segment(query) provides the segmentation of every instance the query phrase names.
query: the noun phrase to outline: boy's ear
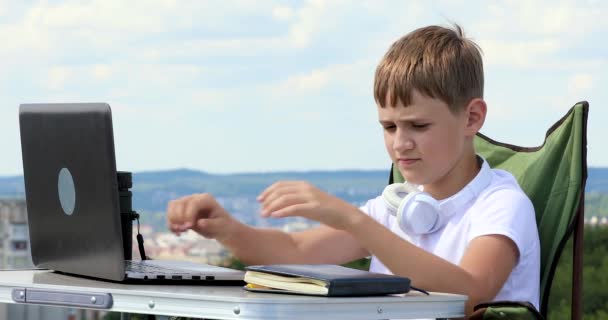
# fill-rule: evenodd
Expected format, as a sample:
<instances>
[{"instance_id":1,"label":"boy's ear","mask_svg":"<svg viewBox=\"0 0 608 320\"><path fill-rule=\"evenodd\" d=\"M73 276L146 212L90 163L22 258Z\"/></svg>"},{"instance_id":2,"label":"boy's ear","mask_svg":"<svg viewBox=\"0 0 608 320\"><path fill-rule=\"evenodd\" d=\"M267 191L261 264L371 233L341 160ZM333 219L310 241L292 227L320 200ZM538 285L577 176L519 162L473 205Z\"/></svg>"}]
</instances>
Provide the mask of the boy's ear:
<instances>
[{"instance_id":1,"label":"boy's ear","mask_svg":"<svg viewBox=\"0 0 608 320\"><path fill-rule=\"evenodd\" d=\"M467 135L474 136L480 130L484 123L487 111L487 106L484 100L480 98L473 98L468 104L465 108L466 118L466 129Z\"/></svg>"}]
</instances>

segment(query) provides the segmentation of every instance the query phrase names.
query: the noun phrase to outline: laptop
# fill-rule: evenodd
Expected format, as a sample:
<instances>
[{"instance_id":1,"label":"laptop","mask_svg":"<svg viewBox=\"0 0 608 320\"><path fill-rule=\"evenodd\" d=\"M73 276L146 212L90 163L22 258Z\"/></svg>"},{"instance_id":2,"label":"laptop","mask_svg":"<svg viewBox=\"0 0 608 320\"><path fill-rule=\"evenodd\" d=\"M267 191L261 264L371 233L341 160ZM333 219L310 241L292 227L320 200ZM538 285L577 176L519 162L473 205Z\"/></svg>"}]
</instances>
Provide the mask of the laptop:
<instances>
[{"instance_id":1,"label":"laptop","mask_svg":"<svg viewBox=\"0 0 608 320\"><path fill-rule=\"evenodd\" d=\"M116 168L111 111L110 106L104 103L70 103L66 104L21 104L19 114L22 154L28 221L32 259L37 267L70 274L122 282L152 281L171 282L187 281L210 282L242 281L244 276L242 271L222 267L189 262L160 260L126 261L123 245L117 173Z\"/></svg>"}]
</instances>

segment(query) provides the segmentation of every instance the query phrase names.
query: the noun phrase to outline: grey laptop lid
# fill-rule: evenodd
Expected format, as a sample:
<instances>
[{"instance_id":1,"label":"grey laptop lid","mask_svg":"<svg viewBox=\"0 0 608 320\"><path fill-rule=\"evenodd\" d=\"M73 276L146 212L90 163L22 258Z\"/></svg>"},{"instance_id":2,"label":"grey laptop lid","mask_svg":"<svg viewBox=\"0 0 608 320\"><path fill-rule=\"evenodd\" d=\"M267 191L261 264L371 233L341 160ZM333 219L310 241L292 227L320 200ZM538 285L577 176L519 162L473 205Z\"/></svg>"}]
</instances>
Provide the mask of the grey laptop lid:
<instances>
[{"instance_id":1,"label":"grey laptop lid","mask_svg":"<svg viewBox=\"0 0 608 320\"><path fill-rule=\"evenodd\" d=\"M32 259L36 266L73 274L118 281L127 280L159 280L242 281L244 272L216 266L179 261L157 260L133 261L128 263L129 270L125 270L117 175L114 148L111 111L109 105L102 103L74 103L70 104L24 104L20 106L20 122L22 153Z\"/></svg>"},{"instance_id":2,"label":"grey laptop lid","mask_svg":"<svg viewBox=\"0 0 608 320\"><path fill-rule=\"evenodd\" d=\"M121 281L125 276L119 208L118 192L111 113L109 105L102 103L76 103L72 104L22 104L19 115L24 176L32 258L36 266L68 273Z\"/></svg>"}]
</instances>

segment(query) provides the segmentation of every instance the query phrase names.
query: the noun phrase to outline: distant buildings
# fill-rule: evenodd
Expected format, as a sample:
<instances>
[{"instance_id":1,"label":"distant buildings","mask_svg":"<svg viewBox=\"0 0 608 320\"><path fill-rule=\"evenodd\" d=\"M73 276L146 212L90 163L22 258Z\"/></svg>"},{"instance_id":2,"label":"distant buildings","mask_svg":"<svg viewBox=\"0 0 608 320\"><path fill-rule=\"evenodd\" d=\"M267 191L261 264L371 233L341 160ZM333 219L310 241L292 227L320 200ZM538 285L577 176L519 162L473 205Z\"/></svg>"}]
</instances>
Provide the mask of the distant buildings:
<instances>
[{"instance_id":1,"label":"distant buildings","mask_svg":"<svg viewBox=\"0 0 608 320\"><path fill-rule=\"evenodd\" d=\"M205 263L217 265L222 265L227 261L230 256L227 250L219 243L215 240L205 238L191 230L185 232L178 236L170 232L154 232L148 225L142 225L139 232L143 235L146 255L155 259L165 259L184 260L201 263ZM134 236L133 241L132 255L134 259L139 259L140 255L136 243L135 237L137 233L136 228L133 231Z\"/></svg>"},{"instance_id":2,"label":"distant buildings","mask_svg":"<svg viewBox=\"0 0 608 320\"><path fill-rule=\"evenodd\" d=\"M29 239L29 234L27 224L27 213L25 199L0 199L0 268L5 269L21 269L33 267L31 259ZM44 320L58 320L85 319L85 316L77 316L84 310L80 310L34 305L6 304L0 304L0 319Z\"/></svg>"},{"instance_id":3,"label":"distant buildings","mask_svg":"<svg viewBox=\"0 0 608 320\"><path fill-rule=\"evenodd\" d=\"M30 255L29 234L27 224L27 214L25 200L21 199L0 199L0 263L2 268L25 268L33 266Z\"/></svg>"},{"instance_id":4,"label":"distant buildings","mask_svg":"<svg viewBox=\"0 0 608 320\"><path fill-rule=\"evenodd\" d=\"M585 218L585 225L594 226L608 226L608 218L605 216L601 217L595 216L590 217L592 218Z\"/></svg>"},{"instance_id":5,"label":"distant buildings","mask_svg":"<svg viewBox=\"0 0 608 320\"><path fill-rule=\"evenodd\" d=\"M282 230L286 232L294 232L303 231L311 228L320 224L316 222L302 218L299 219L296 219L293 221L282 226L281 229Z\"/></svg>"},{"instance_id":6,"label":"distant buildings","mask_svg":"<svg viewBox=\"0 0 608 320\"><path fill-rule=\"evenodd\" d=\"M144 239L145 250L147 255L155 259L167 259L184 260L215 265L224 265L230 261L231 255L222 245L215 240L211 239L207 239L191 230L185 232L178 236L170 232L155 232L151 226L147 225L140 225L140 232ZM296 219L280 227L275 228L289 232L300 231L309 229L319 223L304 219ZM132 255L135 259L139 259L140 255L136 243L137 228L134 226L133 235L133 242Z\"/></svg>"},{"instance_id":7,"label":"distant buildings","mask_svg":"<svg viewBox=\"0 0 608 320\"><path fill-rule=\"evenodd\" d=\"M140 225L140 231L144 238L144 242L147 255L154 258L181 259L210 264L224 264L230 257L229 252L215 240L205 238L192 231L186 232L179 237L169 232L156 232L150 225ZM31 259L26 206L25 199L0 199L0 268L11 269L28 268L33 266ZM288 232L299 231L311 228L318 223L302 219L296 219L278 228ZM140 256L135 237L137 232L136 226L133 231L133 258L137 260Z\"/></svg>"}]
</instances>

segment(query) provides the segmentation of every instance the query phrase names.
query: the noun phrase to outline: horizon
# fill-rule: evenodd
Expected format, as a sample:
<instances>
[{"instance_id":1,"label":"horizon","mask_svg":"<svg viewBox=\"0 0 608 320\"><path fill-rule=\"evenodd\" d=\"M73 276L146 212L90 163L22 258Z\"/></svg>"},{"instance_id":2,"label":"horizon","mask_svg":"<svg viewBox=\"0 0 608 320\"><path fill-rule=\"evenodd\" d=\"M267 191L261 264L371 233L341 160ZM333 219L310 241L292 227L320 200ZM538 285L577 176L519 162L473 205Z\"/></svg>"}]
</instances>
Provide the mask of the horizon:
<instances>
[{"instance_id":1,"label":"horizon","mask_svg":"<svg viewBox=\"0 0 608 320\"><path fill-rule=\"evenodd\" d=\"M162 173L167 173L179 171L186 171L206 174L207 175L219 176L226 175L258 175L269 174L292 173L300 174L315 173L353 172L379 172L386 171L387 173L390 171L390 167L383 169L353 169L349 168L343 169L335 169L301 170L282 170L278 171L238 172L224 172L218 173L195 169L181 168L138 171L118 170L121 171L127 171L133 174ZM604 167L588 166L587 170L608 170L608 166ZM19 178L23 177L23 173L19 175L0 175L0 178Z\"/></svg>"},{"instance_id":2,"label":"horizon","mask_svg":"<svg viewBox=\"0 0 608 320\"><path fill-rule=\"evenodd\" d=\"M596 0L552 2L548 0L496 2L444 0L435 2L409 1L240 1L176 3L169 1L126 2L117 0L95 0L75 3L61 0L52 2L0 2L0 37L6 40L0 54L0 89L4 103L0 110L0 176L23 175L17 111L20 103L103 101L112 107L117 168L137 172L190 168L215 174L339 170L382 170L389 165L372 93L374 68L393 41L417 28L432 24L448 26L455 21L483 51L485 86L484 98L488 104L488 115L481 132L495 140L528 147L542 145L546 131L576 103L585 99L590 105L588 124L588 167L608 167L608 150L601 145L608 131L602 120L608 118L608 92L600 88L608 79L608 43L603 40L608 32L608 3Z\"/></svg>"}]
</instances>

